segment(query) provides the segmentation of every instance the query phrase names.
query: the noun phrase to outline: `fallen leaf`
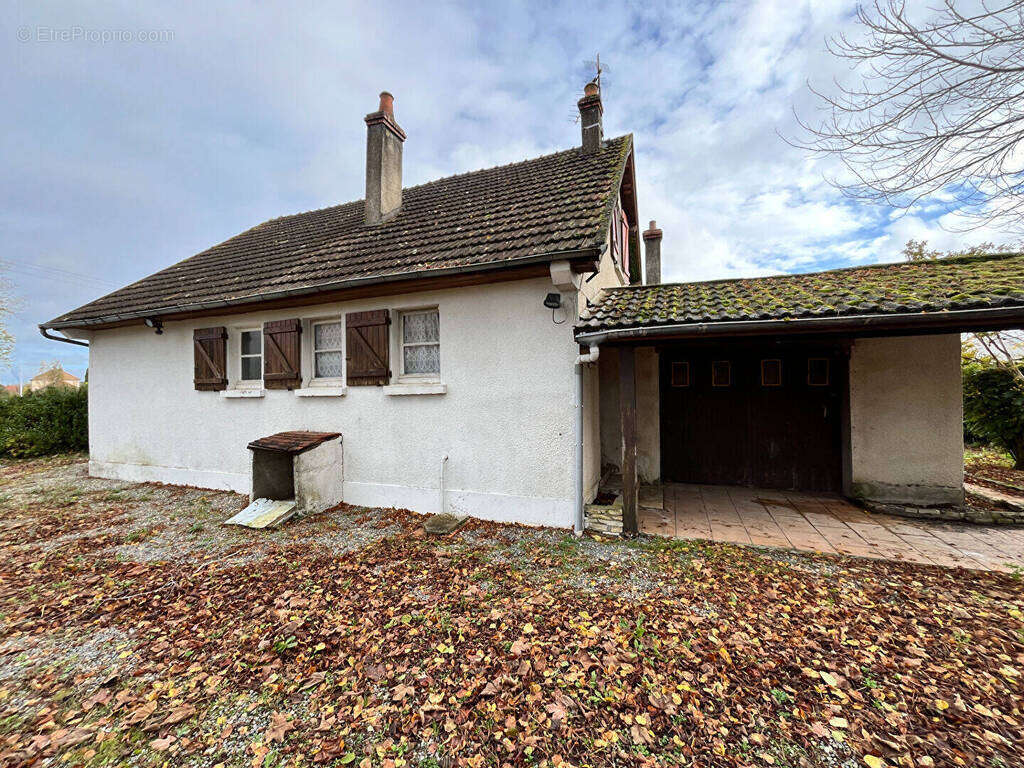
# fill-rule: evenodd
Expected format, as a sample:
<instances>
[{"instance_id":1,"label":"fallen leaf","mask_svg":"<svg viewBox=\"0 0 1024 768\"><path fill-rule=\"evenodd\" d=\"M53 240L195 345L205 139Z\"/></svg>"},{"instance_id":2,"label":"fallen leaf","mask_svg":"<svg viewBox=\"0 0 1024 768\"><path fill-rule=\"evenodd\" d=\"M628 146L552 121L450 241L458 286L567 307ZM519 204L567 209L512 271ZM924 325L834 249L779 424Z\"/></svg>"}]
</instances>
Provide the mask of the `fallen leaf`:
<instances>
[{"instance_id":1,"label":"fallen leaf","mask_svg":"<svg viewBox=\"0 0 1024 768\"><path fill-rule=\"evenodd\" d=\"M284 741L285 736L287 732L294 729L295 727L285 714L280 712L274 712L271 717L271 722L266 733L266 737L268 741L280 743Z\"/></svg>"},{"instance_id":2,"label":"fallen leaf","mask_svg":"<svg viewBox=\"0 0 1024 768\"><path fill-rule=\"evenodd\" d=\"M169 734L169 736L152 740L149 744L150 748L160 752L167 750L172 743L176 740L175 736Z\"/></svg>"}]
</instances>

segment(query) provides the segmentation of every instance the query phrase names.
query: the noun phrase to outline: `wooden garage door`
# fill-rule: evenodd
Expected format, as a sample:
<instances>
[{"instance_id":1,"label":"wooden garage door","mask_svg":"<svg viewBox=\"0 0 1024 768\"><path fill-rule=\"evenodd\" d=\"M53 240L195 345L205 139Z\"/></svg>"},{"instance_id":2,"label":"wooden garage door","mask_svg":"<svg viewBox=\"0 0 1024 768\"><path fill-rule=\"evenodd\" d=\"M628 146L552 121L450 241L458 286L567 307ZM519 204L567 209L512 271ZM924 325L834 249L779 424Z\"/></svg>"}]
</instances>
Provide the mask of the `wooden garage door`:
<instances>
[{"instance_id":1,"label":"wooden garage door","mask_svg":"<svg viewBox=\"0 0 1024 768\"><path fill-rule=\"evenodd\" d=\"M662 476L669 481L839 492L841 485L841 425L842 395L846 382L846 359L834 349L760 350L729 349L663 350L661 356L661 422Z\"/></svg>"}]
</instances>

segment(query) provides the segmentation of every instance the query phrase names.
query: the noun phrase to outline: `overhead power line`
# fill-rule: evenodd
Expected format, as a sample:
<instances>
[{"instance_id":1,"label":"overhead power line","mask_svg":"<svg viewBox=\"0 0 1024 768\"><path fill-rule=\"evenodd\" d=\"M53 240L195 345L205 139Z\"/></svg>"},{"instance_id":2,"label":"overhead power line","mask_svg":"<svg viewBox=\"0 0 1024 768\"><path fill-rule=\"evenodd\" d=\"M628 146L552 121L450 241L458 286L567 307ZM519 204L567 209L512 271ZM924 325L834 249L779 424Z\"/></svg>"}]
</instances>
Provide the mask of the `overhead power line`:
<instances>
[{"instance_id":1,"label":"overhead power line","mask_svg":"<svg viewBox=\"0 0 1024 768\"><path fill-rule=\"evenodd\" d=\"M108 280L93 275L89 275L47 265L35 264L7 259L0 262L0 270L5 270L16 274L60 280L68 282L86 282L96 286L110 289L117 288L118 285Z\"/></svg>"}]
</instances>

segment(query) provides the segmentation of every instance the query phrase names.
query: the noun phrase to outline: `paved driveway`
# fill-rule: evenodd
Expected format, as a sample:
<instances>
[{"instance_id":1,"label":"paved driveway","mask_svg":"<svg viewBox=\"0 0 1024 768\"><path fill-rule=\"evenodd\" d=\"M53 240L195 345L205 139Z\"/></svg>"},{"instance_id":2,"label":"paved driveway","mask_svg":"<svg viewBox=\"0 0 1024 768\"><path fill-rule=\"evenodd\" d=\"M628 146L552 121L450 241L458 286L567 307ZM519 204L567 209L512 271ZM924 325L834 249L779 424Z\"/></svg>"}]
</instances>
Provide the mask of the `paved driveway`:
<instances>
[{"instance_id":1,"label":"paved driveway","mask_svg":"<svg viewBox=\"0 0 1024 768\"><path fill-rule=\"evenodd\" d=\"M698 538L724 542L770 546L986 570L1007 571L1024 570L1024 528L973 525L909 519L867 512L837 496L718 486L671 484L664 486L664 509L641 508L640 525L642 532L681 538Z\"/></svg>"}]
</instances>

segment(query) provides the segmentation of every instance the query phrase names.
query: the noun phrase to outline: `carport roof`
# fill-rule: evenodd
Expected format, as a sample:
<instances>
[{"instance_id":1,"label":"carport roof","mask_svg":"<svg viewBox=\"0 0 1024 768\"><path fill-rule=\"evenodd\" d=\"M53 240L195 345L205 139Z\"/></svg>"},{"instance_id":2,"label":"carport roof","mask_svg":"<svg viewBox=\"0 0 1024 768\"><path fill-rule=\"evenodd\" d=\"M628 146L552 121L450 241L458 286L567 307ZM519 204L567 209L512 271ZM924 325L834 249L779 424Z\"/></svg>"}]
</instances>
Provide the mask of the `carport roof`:
<instances>
[{"instance_id":1,"label":"carport roof","mask_svg":"<svg viewBox=\"0 0 1024 768\"><path fill-rule=\"evenodd\" d=\"M675 333L679 335L717 334L757 327L760 332L782 332L832 327L946 326L950 330L968 330L1024 323L1024 253L1007 253L855 267L805 274L789 274L769 277L612 288L602 292L596 304L584 312L576 329L577 337L609 334L616 336Z\"/></svg>"}]
</instances>

